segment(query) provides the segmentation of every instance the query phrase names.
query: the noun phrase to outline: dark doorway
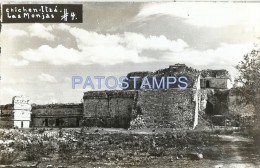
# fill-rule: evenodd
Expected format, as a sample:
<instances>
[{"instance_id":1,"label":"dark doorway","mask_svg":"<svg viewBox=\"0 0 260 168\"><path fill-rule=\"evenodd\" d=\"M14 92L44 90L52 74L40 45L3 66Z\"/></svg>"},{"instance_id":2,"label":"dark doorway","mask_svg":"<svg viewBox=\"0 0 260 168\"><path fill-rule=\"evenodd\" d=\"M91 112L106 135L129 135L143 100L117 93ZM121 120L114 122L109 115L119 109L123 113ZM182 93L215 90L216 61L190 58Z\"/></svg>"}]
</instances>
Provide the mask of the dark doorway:
<instances>
[{"instance_id":1,"label":"dark doorway","mask_svg":"<svg viewBox=\"0 0 260 168\"><path fill-rule=\"evenodd\" d=\"M46 117L45 122L45 126L48 127L48 119Z\"/></svg>"},{"instance_id":2,"label":"dark doorway","mask_svg":"<svg viewBox=\"0 0 260 168\"><path fill-rule=\"evenodd\" d=\"M210 81L206 81L206 88L209 88L210 86Z\"/></svg>"},{"instance_id":3,"label":"dark doorway","mask_svg":"<svg viewBox=\"0 0 260 168\"><path fill-rule=\"evenodd\" d=\"M80 119L78 117L76 120L76 127L79 127Z\"/></svg>"},{"instance_id":4,"label":"dark doorway","mask_svg":"<svg viewBox=\"0 0 260 168\"><path fill-rule=\"evenodd\" d=\"M21 128L23 128L23 121L21 121Z\"/></svg>"},{"instance_id":5,"label":"dark doorway","mask_svg":"<svg viewBox=\"0 0 260 168\"><path fill-rule=\"evenodd\" d=\"M56 119L56 125L57 127L60 126L60 120L58 119Z\"/></svg>"},{"instance_id":6,"label":"dark doorway","mask_svg":"<svg viewBox=\"0 0 260 168\"><path fill-rule=\"evenodd\" d=\"M214 111L213 104L208 101L207 100L206 109L206 114L213 115L214 113Z\"/></svg>"}]
</instances>

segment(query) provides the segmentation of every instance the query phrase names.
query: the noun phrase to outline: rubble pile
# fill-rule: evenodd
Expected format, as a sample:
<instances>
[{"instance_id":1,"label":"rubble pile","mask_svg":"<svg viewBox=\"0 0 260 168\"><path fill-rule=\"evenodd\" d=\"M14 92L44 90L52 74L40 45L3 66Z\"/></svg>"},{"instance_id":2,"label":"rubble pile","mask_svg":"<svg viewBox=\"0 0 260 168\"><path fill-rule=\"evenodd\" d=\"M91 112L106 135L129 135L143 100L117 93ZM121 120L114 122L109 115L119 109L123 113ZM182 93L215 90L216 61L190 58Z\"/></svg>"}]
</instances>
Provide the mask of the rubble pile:
<instances>
[{"instance_id":1,"label":"rubble pile","mask_svg":"<svg viewBox=\"0 0 260 168\"><path fill-rule=\"evenodd\" d=\"M140 129L146 128L146 125L144 120L142 116L143 115L137 115L137 117L135 119L130 122L130 126L129 130Z\"/></svg>"}]
</instances>

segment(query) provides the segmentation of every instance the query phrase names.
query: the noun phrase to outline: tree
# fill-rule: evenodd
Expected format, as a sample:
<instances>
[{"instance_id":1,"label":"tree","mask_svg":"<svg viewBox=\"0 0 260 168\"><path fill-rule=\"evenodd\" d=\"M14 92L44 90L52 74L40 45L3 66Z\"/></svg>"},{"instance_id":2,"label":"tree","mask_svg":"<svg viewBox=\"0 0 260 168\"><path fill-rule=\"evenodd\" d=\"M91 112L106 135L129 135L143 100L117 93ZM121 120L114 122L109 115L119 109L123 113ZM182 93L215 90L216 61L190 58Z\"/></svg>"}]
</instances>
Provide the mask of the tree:
<instances>
[{"instance_id":1,"label":"tree","mask_svg":"<svg viewBox=\"0 0 260 168\"><path fill-rule=\"evenodd\" d=\"M260 117L260 101L259 97L260 93L260 49L256 50L257 49L254 49L249 53L245 55L244 54L244 58L236 67L239 72L239 76L235 79L235 84L238 92L244 102L248 103L252 103L255 108L256 115Z\"/></svg>"}]
</instances>

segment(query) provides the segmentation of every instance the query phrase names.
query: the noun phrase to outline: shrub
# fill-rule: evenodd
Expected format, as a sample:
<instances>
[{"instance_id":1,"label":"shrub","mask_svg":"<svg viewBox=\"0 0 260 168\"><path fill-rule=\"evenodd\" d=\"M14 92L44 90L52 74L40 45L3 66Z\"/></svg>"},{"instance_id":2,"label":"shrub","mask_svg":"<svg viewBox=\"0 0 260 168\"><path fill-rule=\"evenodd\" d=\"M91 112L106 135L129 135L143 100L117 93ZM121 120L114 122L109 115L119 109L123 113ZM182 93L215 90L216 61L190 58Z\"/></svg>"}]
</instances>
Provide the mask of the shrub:
<instances>
[{"instance_id":1,"label":"shrub","mask_svg":"<svg viewBox=\"0 0 260 168\"><path fill-rule=\"evenodd\" d=\"M13 163L13 162L17 155L12 151L11 151L7 149L5 150L1 150L0 155L0 164L9 164Z\"/></svg>"},{"instance_id":2,"label":"shrub","mask_svg":"<svg viewBox=\"0 0 260 168\"><path fill-rule=\"evenodd\" d=\"M44 149L42 148L41 148L37 145L33 144L29 144L31 145L28 145L25 151L25 160L28 161L36 161L40 159L42 155L42 151L40 151Z\"/></svg>"}]
</instances>

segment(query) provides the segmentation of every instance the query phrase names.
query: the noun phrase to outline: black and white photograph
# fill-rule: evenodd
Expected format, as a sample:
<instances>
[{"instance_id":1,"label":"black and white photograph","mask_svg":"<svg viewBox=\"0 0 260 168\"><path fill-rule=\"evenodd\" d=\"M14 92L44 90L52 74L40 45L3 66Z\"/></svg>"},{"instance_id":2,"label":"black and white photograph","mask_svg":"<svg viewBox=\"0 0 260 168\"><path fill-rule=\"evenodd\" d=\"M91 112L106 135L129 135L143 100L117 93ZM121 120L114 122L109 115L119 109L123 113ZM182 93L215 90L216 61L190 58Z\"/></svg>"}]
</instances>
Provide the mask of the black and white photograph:
<instances>
[{"instance_id":1,"label":"black and white photograph","mask_svg":"<svg viewBox=\"0 0 260 168\"><path fill-rule=\"evenodd\" d=\"M260 1L241 0L233 1L109 1L85 1L81 0L63 1L45 0L41 1L31 0L10 1L2 0L1 4L0 43L0 168L173 168L260 168Z\"/></svg>"}]
</instances>

